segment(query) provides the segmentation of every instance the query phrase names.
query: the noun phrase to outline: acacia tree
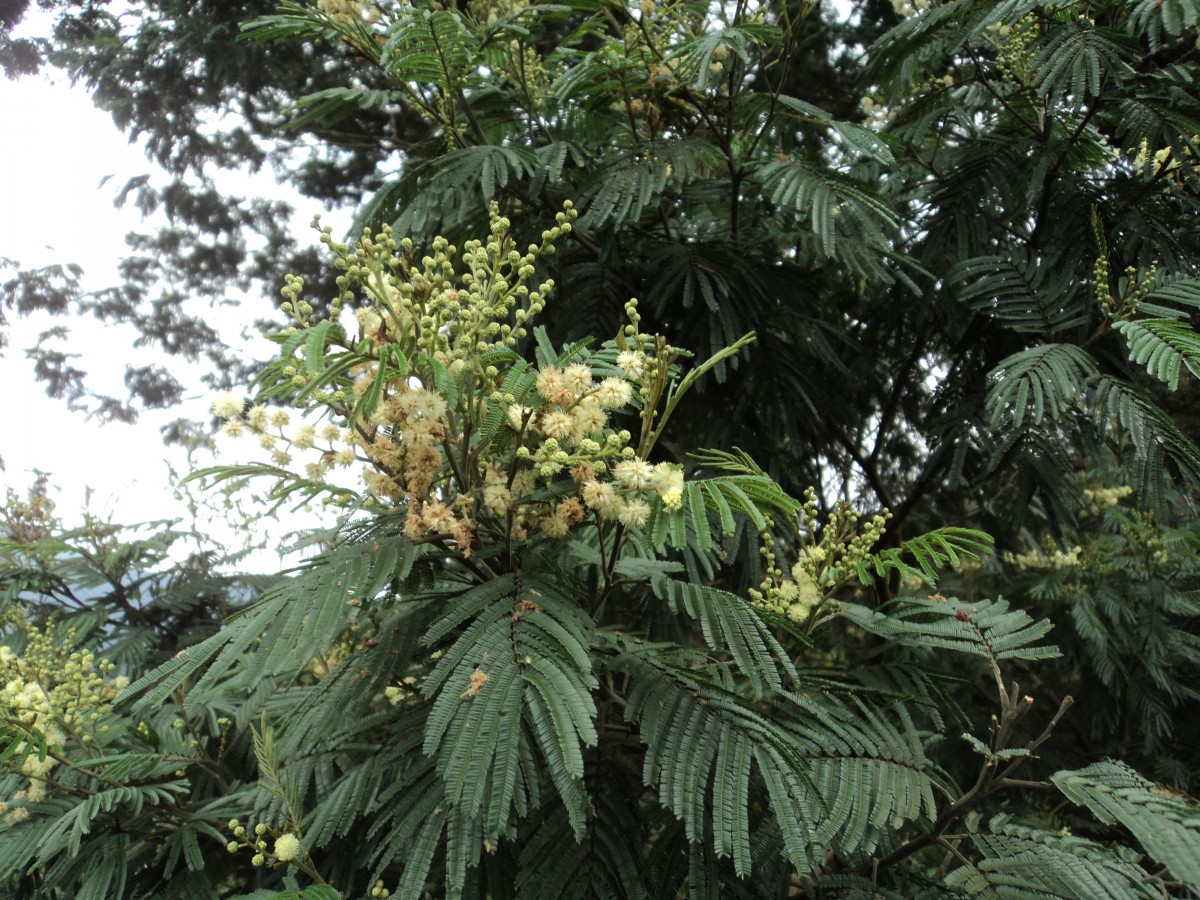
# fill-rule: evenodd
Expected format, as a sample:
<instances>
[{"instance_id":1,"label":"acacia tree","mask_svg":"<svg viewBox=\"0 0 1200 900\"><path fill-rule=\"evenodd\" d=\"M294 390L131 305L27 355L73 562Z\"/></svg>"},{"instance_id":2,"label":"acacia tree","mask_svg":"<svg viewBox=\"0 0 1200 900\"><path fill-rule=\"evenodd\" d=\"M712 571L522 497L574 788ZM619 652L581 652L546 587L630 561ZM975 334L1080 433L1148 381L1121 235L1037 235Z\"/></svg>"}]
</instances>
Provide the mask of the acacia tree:
<instances>
[{"instance_id":1,"label":"acacia tree","mask_svg":"<svg viewBox=\"0 0 1200 900\"><path fill-rule=\"evenodd\" d=\"M317 33L327 44L349 43L392 75L394 101L425 108L433 137L410 148L401 171L362 212L360 223L388 221L400 232L457 234L481 226L479 197L499 200L540 232L562 200L573 199L582 211L572 243L557 255L552 272L570 296L568 318L549 317L548 331L561 341L599 333L626 296L638 296L677 342L710 352L754 328L761 338L727 389L717 385L681 414L704 443L747 446L793 494L826 478L830 466L895 513L887 539L899 540L911 515L979 516L1007 535L1043 504L1054 519L1070 519L1066 476L1098 447L1132 435L1140 499L1163 510L1164 471L1194 487L1199 459L1186 397L1171 398L1197 361L1188 319L1198 302L1190 221L1195 212L1195 172L1186 162L1197 126L1195 99L1174 84L1190 63L1184 20L1157 8L1097 7L1083 17L1071 4L1018 6L1001 14L973 4L949 4L906 19L875 45L860 116L848 121L786 90L818 6L801 4L770 15L738 6L710 17L685 7L653 7L629 18L610 9L581 23L576 13L506 8L419 13L422 22L389 30L386 44L334 17L311 19L299 11L265 20L251 34L267 39ZM332 121L378 95L352 87L310 97L311 113ZM1046 244L1063 229L1087 239Z\"/></svg>"},{"instance_id":2,"label":"acacia tree","mask_svg":"<svg viewBox=\"0 0 1200 900\"><path fill-rule=\"evenodd\" d=\"M423 114L429 139L410 148L398 179L373 196L353 241L325 233L331 276L287 279L279 359L258 375L253 404L224 393L215 410L263 447L264 461L196 473L211 480L269 479L280 503L327 498L346 515L323 554L167 661L125 666L135 680L114 707L102 659L113 633L83 619L66 646L81 656L60 683L33 573L59 565L52 552L18 571L10 596L30 611L10 625L6 800L16 839L0 847L0 873L27 894L323 896L783 896L942 895L1159 896L1200 887L1200 824L1193 804L1105 755L1127 751L1185 788L1197 762L1171 731L1171 713L1195 703L1185 672L1195 658L1195 544L1157 523L1192 488L1196 448L1168 405L1197 363L1187 212L1194 198L1190 99L1172 88L1189 69L1189 23L1174 4L1098 5L1087 20L1073 3L949 4L908 14L874 49L866 119L791 94L808 7L710 9L707 5L386 7L330 2L286 7L249 28L259 38L345 47L387 76L386 89L342 85L306 99L308 121L331 122L365 105L403 104ZM1045 570L1029 596L1048 605L1041 619L995 595L1019 583L970 567L933 587L946 564L973 563L990 541L963 521L1095 533L1094 546L1007 560ZM1106 686L1086 699L1088 744L1056 751L1082 669ZM1058 470L1101 462L1136 483L1119 492ZM802 486L842 476L856 504ZM1050 216L1087 224L1087 241L1063 241ZM82 724L71 677L98 713ZM1068 515L1073 492L1100 525ZM1001 490L1023 501L1022 519L1005 510ZM1135 497L1143 509L1125 516L1112 498Z\"/></svg>"}]
</instances>

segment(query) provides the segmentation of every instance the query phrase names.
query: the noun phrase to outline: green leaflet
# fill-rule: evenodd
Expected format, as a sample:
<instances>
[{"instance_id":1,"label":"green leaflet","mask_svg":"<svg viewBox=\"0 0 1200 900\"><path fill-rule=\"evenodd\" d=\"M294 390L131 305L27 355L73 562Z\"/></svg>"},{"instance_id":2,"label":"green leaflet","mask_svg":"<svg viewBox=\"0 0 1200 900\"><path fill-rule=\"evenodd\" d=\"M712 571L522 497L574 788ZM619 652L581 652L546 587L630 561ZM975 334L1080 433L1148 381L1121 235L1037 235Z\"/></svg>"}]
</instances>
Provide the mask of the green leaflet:
<instances>
[{"instance_id":1,"label":"green leaflet","mask_svg":"<svg viewBox=\"0 0 1200 900\"><path fill-rule=\"evenodd\" d=\"M523 792L522 746L534 742L546 761L578 833L583 830L587 802L578 785L583 775L582 747L596 743L594 689L597 685L588 650L593 622L549 580L526 574L519 584L512 576L502 576L468 591L458 599L451 611L428 630L424 640L434 644L459 624L467 625L444 653L424 684L424 693L434 699L424 737L424 751L435 758L450 803L480 818L491 841L508 832L518 792Z\"/></svg>"},{"instance_id":2,"label":"green leaflet","mask_svg":"<svg viewBox=\"0 0 1200 900\"><path fill-rule=\"evenodd\" d=\"M694 844L710 834L716 854L730 857L739 876L748 875L751 866L750 807L769 798L773 817L780 829L783 848L792 864L806 872L827 846L836 845L846 852L874 848L886 827L934 813L932 772L911 723L894 724L884 712L855 699L847 704L829 693L810 696L789 693L782 704L761 707L697 673L652 655L652 648L621 657L615 665L636 677L625 714L636 725L647 749L642 779L658 788L659 800L683 821L688 840Z\"/></svg>"},{"instance_id":3,"label":"green leaflet","mask_svg":"<svg viewBox=\"0 0 1200 900\"><path fill-rule=\"evenodd\" d=\"M975 895L1010 896L1033 896L1071 900L1084 897L1108 900L1159 896L1145 882L1149 876L1144 869L1121 854L1097 842L1068 834L1049 832L1008 822L1005 816L997 816L984 828L970 828L970 840L982 856L977 862L957 868L946 879L947 886Z\"/></svg>"},{"instance_id":4,"label":"green leaflet","mask_svg":"<svg viewBox=\"0 0 1200 900\"><path fill-rule=\"evenodd\" d=\"M236 675L250 683L264 677L297 673L334 641L357 607L347 602L369 600L392 580L405 578L420 550L403 537L368 534L365 539L344 545L301 570L297 576L268 592L261 600L228 619L226 627L212 637L184 651L143 676L126 690L124 698L138 697L133 706L134 712L153 709L199 670L206 670L187 695L190 708L201 708L207 700L206 694L241 662L251 645L258 648Z\"/></svg>"},{"instance_id":5,"label":"green leaflet","mask_svg":"<svg viewBox=\"0 0 1200 900\"><path fill-rule=\"evenodd\" d=\"M1173 791L1155 785L1120 761L1104 760L1081 770L1055 772L1051 780L1073 802L1087 807L1105 823L1119 823L1128 829L1152 858L1167 867L1175 878L1193 890L1200 890L1200 812L1189 798L1175 795Z\"/></svg>"},{"instance_id":6,"label":"green leaflet","mask_svg":"<svg viewBox=\"0 0 1200 900\"><path fill-rule=\"evenodd\" d=\"M1144 366L1149 373L1163 382L1173 391L1178 388L1181 369L1184 365L1193 376L1200 377L1200 337L1187 323L1171 319L1141 319L1117 321L1113 326L1126 340L1129 346L1130 358L1133 362Z\"/></svg>"},{"instance_id":7,"label":"green leaflet","mask_svg":"<svg viewBox=\"0 0 1200 900\"><path fill-rule=\"evenodd\" d=\"M1012 610L1004 599L981 600L969 605L956 600L937 601L906 597L895 601L884 611L873 610L857 604L845 603L840 605L839 614L861 628L899 645L949 650L997 660L1054 658L1059 655L1057 648L1037 643L1052 629L1049 620L1034 621L1023 610Z\"/></svg>"}]
</instances>

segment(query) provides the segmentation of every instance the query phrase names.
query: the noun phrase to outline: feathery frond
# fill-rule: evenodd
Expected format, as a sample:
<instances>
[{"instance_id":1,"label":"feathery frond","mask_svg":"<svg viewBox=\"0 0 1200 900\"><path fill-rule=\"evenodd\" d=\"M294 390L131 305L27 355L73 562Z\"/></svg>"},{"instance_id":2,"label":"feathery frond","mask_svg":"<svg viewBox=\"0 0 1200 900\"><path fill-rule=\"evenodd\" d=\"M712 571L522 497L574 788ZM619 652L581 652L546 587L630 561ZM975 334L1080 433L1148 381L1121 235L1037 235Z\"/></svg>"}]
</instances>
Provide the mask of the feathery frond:
<instances>
[{"instance_id":1,"label":"feathery frond","mask_svg":"<svg viewBox=\"0 0 1200 900\"><path fill-rule=\"evenodd\" d=\"M1121 762L1106 759L1080 770L1057 772L1051 780L1073 802L1087 807L1102 821L1112 824L1118 823L1128 829L1152 858L1166 866L1174 877L1192 890L1200 890L1200 810L1190 798L1175 795L1170 789L1156 786Z\"/></svg>"}]
</instances>

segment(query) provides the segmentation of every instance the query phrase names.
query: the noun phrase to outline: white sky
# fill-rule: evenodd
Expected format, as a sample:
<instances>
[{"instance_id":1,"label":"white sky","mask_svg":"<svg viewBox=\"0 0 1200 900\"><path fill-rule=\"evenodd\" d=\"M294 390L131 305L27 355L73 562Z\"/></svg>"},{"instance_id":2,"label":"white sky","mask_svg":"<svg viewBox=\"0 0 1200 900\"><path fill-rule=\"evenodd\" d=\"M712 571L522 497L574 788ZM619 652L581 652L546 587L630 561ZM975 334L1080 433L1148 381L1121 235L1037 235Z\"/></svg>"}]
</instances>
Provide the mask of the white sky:
<instances>
[{"instance_id":1,"label":"white sky","mask_svg":"<svg viewBox=\"0 0 1200 900\"><path fill-rule=\"evenodd\" d=\"M126 143L106 115L93 108L85 91L71 88L60 75L54 83L36 77L0 82L0 107L11 126L0 142L0 166L7 176L0 182L0 253L27 268L75 261L83 267L85 287L99 288L117 283L117 263L125 251L124 234L141 225L136 211L115 209L112 197L126 179L150 167L140 150ZM166 477L163 448L155 427L174 416L146 417L137 426L107 425L102 428L45 396L44 387L36 383L24 352L55 319L37 316L21 319L7 311L9 345L0 364L4 429L0 433L0 454L5 460L4 482L19 489L33 480L34 469L50 473L60 492L60 513L78 507L84 486L94 486L100 507L113 508L119 516L168 517L175 512L162 488ZM92 322L68 322L82 355L81 366L97 377L95 388L124 397L122 377L133 339L126 329L106 328Z\"/></svg>"},{"instance_id":2,"label":"white sky","mask_svg":"<svg viewBox=\"0 0 1200 900\"><path fill-rule=\"evenodd\" d=\"M68 410L64 402L48 399L24 353L43 329L59 323L71 327L70 351L80 353L89 388L121 398L128 395L122 379L127 361L154 359L153 349L134 350L134 329L37 315L22 319L6 309L9 344L0 359L0 454L6 469L0 472L0 500L5 486L24 494L38 471L48 473L59 515L69 523L77 522L87 489L92 489L91 510L120 523L186 517L186 509L169 488L168 460L179 472L189 470L184 452L163 445L158 428L179 417L205 419L211 398L197 380L180 408L143 414L135 425L99 422ZM58 73L12 81L0 78L0 110L7 125L0 147L0 254L27 268L76 262L84 268L83 287L98 290L118 283L117 264L126 251L125 233L152 228L133 207L116 209L113 198L129 178L155 170L139 146L129 144L107 115L93 107L86 91ZM252 186L234 175L227 189L261 195L273 192L269 174ZM278 558L270 554L256 556L255 569L278 568ZM232 309L226 331L237 336L245 316ZM314 210L297 209L297 221L308 222ZM268 357L274 348L264 340L258 351ZM264 455L245 445L246 457Z\"/></svg>"}]
</instances>

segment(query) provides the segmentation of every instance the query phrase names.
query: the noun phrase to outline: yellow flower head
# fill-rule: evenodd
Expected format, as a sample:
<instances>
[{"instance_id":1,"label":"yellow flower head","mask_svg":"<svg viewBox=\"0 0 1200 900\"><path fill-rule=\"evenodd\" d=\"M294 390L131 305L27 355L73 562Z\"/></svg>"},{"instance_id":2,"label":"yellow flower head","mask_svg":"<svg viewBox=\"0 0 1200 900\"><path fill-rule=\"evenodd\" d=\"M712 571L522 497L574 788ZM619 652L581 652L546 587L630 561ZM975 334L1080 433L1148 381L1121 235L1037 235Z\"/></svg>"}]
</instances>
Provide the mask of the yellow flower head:
<instances>
[{"instance_id":1,"label":"yellow flower head","mask_svg":"<svg viewBox=\"0 0 1200 900\"><path fill-rule=\"evenodd\" d=\"M293 834L289 832L282 835L276 839L274 847L274 854L278 860L286 862L299 859L302 854L301 846L298 838Z\"/></svg>"}]
</instances>

